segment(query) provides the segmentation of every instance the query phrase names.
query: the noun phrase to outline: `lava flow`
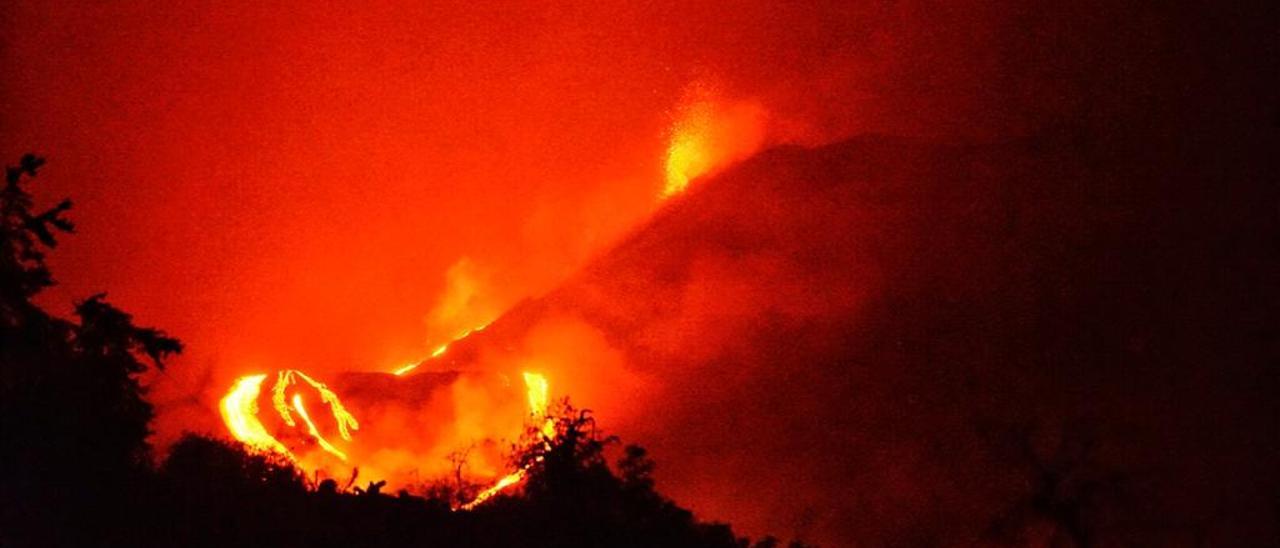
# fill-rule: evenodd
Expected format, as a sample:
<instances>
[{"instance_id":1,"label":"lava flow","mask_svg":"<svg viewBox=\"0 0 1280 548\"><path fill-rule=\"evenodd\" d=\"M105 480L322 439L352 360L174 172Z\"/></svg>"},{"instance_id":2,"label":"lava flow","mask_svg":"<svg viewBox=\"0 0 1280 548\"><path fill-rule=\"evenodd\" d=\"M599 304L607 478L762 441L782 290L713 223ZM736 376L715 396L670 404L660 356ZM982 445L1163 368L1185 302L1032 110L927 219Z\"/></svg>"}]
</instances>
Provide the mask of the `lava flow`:
<instances>
[{"instance_id":1,"label":"lava flow","mask_svg":"<svg viewBox=\"0 0 1280 548\"><path fill-rule=\"evenodd\" d=\"M524 372L523 376L525 381L530 413L532 418L544 417L544 422L540 429L544 446L549 447L551 441L556 433L554 420L546 415L549 402L548 389L549 385L545 377L539 374ZM522 481L533 463L529 463L515 472L503 477L492 486L479 493L472 501L458 507L463 510L469 510L483 503L504 490Z\"/></svg>"},{"instance_id":2,"label":"lava flow","mask_svg":"<svg viewBox=\"0 0 1280 548\"><path fill-rule=\"evenodd\" d=\"M237 380L231 391L222 399L220 407L224 421L232 435L252 450L280 454L296 464L299 458L269 432L258 417L258 398L267 374L257 374L243 377ZM345 409L337 395L326 386L296 369L278 372L272 391L273 406L284 423L293 428L296 424L286 400L286 389L301 379L319 393L323 403L327 404L339 430L340 436L345 440L351 440L351 431L359 428L358 420ZM322 436L306 410L301 393L295 393L291 399L293 410L301 417L308 427L308 433L323 450L345 461L347 456Z\"/></svg>"},{"instance_id":3,"label":"lava flow","mask_svg":"<svg viewBox=\"0 0 1280 548\"><path fill-rule=\"evenodd\" d=\"M278 372L276 381L271 390L272 405L283 424L289 427L298 427L294 413L303 420L308 435L324 451L345 462L349 460L347 453L332 444L319 430L305 406L302 393L295 392L290 399L286 391L294 384L305 384L316 390L329 408L342 440L352 441L351 431L359 429L358 421L343 405L339 397L324 384L296 369ZM280 455L299 466L303 465L298 455L268 431L258 416L258 402L267 374L255 374L239 378L221 402L221 410L226 426L234 437L252 451ZM543 443L548 445L555 434L555 421L546 415L549 404L549 382L544 375L526 371L523 374L530 417L544 420L539 432L543 437ZM456 508L463 510L471 509L523 480L528 470L526 466L501 478L488 488L479 493L473 500Z\"/></svg>"},{"instance_id":4,"label":"lava flow","mask_svg":"<svg viewBox=\"0 0 1280 548\"><path fill-rule=\"evenodd\" d=\"M251 450L262 452L273 452L295 460L287 448L267 432L264 426L257 418L258 407L257 402L262 382L267 378L266 374L244 376L236 382L232 389L221 401L220 408L225 423L233 436Z\"/></svg>"},{"instance_id":5,"label":"lava flow","mask_svg":"<svg viewBox=\"0 0 1280 548\"><path fill-rule=\"evenodd\" d=\"M465 330L452 339L451 341L440 345L433 350L428 359L432 358L436 358L444 354L448 349L451 344L467 337L473 333L482 331L486 328L488 324L484 324L477 327ZM420 360L406 364L399 368L395 369L392 373L397 376L403 375L417 368L424 360Z\"/></svg>"},{"instance_id":6,"label":"lava flow","mask_svg":"<svg viewBox=\"0 0 1280 548\"><path fill-rule=\"evenodd\" d=\"M251 450L279 454L308 471L331 473L339 463L385 478L418 478L417 472L444 455L437 451L458 449L463 452L508 434L515 424L477 416L489 413L497 417L511 417L501 399L496 400L468 381L450 381L454 399L448 404L428 408L431 388L424 388L412 398L425 410L417 414L387 410L394 407L386 384L375 390L348 393L362 413L368 413L372 426L362 446L349 443L359 424L333 390L298 370L280 371L269 395L278 419L272 419L275 431L268 428L258 415L258 403L267 374L255 374L239 378L221 402L221 412L229 432ZM665 182L659 198L669 198L684 191L693 179L715 171L754 152L764 143L765 112L754 100L727 100L714 85L696 82L687 88L671 127L665 161ZM545 447L556 437L556 422L547 415L550 400L548 379L541 374L525 371L523 375L529 417ZM421 365L444 355L453 344L487 327L487 322L458 333L455 337L434 347L428 357L404 364L390 372L396 383L412 383L406 375L420 372ZM469 510L526 479L530 464L503 476L458 509ZM327 437L319 422L328 422L312 414L303 392L287 392L293 385L312 388L329 408L338 435ZM446 300L450 313L469 302L476 290L474 281L462 270L450 275L459 279L459 290ZM500 476L491 443L485 457L472 454L471 464L483 478ZM400 444L405 432L413 432L416 439ZM465 317L468 323L478 319L474 316Z\"/></svg>"}]
</instances>

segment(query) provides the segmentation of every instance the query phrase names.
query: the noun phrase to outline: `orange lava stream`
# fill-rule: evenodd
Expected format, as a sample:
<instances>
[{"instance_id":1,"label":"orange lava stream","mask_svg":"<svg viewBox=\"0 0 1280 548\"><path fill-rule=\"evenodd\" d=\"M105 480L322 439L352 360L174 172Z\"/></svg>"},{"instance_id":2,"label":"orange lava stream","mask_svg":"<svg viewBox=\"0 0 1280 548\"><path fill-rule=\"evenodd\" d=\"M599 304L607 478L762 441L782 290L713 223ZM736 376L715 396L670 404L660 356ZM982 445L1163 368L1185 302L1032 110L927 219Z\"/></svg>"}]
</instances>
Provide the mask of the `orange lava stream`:
<instances>
[{"instance_id":1,"label":"orange lava stream","mask_svg":"<svg viewBox=\"0 0 1280 548\"><path fill-rule=\"evenodd\" d=\"M523 373L531 417L546 417L540 431L544 438L544 446L550 448L550 441L555 435L555 421L545 415L549 404L549 383L544 375L527 372ZM525 477L532 462L518 470L500 479L492 486L479 493L473 500L457 508L461 510L471 510L508 488L521 482Z\"/></svg>"},{"instance_id":2,"label":"orange lava stream","mask_svg":"<svg viewBox=\"0 0 1280 548\"><path fill-rule=\"evenodd\" d=\"M359 430L358 421L347 411L336 394L325 385L313 379L300 371L292 370L280 372L275 390L284 393L280 386L287 383L291 384L295 375L313 387L321 396L322 402L329 405L332 415L335 420L341 437L345 440L351 440L350 430ZM287 408L282 412L282 416L288 416ZM286 423L293 423L286 418Z\"/></svg>"},{"instance_id":3,"label":"orange lava stream","mask_svg":"<svg viewBox=\"0 0 1280 548\"><path fill-rule=\"evenodd\" d=\"M298 459L287 447L269 433L258 417L258 399L267 374L256 374L240 378L219 404L224 421L233 437L254 451L279 453L295 463ZM285 424L292 427L297 425L292 412L297 413L308 427L309 434L321 448L345 461L347 456L322 436L307 412L300 394L295 393L292 399L292 409L286 402L286 389L300 379L318 392L323 402L328 405L339 431L340 436L345 440L351 440L351 431L359 428L358 422L344 407L336 394L325 385L297 370L286 370L278 373L276 382L272 388L272 405Z\"/></svg>"},{"instance_id":4,"label":"orange lava stream","mask_svg":"<svg viewBox=\"0 0 1280 548\"><path fill-rule=\"evenodd\" d=\"M264 452L277 452L294 461L294 457L285 446L268 433L257 417L258 408L257 399L260 393L262 383L266 378L265 374L247 376L238 380L231 390L220 402L220 409L225 422L233 436L252 450Z\"/></svg>"},{"instance_id":5,"label":"orange lava stream","mask_svg":"<svg viewBox=\"0 0 1280 548\"><path fill-rule=\"evenodd\" d=\"M459 510L471 510L483 503L504 490L522 481L527 472L527 468L522 468L516 472L503 477L492 486L479 493L472 501L458 507Z\"/></svg>"},{"instance_id":6,"label":"orange lava stream","mask_svg":"<svg viewBox=\"0 0 1280 548\"><path fill-rule=\"evenodd\" d=\"M428 359L437 358L446 353L451 344L467 337L473 333L484 330L488 325L487 323L477 327L465 330L457 335L450 341L439 346L434 349L428 358L423 359L405 365L392 371L393 375L400 376L415 369Z\"/></svg>"},{"instance_id":7,"label":"orange lava stream","mask_svg":"<svg viewBox=\"0 0 1280 548\"><path fill-rule=\"evenodd\" d=\"M294 394L292 401L294 408L306 424L310 434L319 444L324 450L338 457L344 461L348 460L346 454L330 444L320 433L310 418L305 408L301 394Z\"/></svg>"},{"instance_id":8,"label":"orange lava stream","mask_svg":"<svg viewBox=\"0 0 1280 548\"><path fill-rule=\"evenodd\" d=\"M359 428L358 422L342 405L337 395L323 384L296 369L278 372L276 384L272 387L272 404L283 422L290 426L297 426L293 413L302 419L310 435L323 450L346 462L347 455L328 441L320 432L308 413L301 393L295 393L286 403L286 389L300 380L316 390L324 403L328 404L343 439L351 440L350 431ZM288 448L270 434L259 419L257 401L267 374L256 374L240 378L220 403L223 419L232 435L252 450L279 453L295 463L298 459ZM549 401L549 382L543 375L526 371L523 374L530 417L544 419L540 430L544 445L548 448L556 433L554 420L547 416ZM470 510L524 480L531 464L501 478L491 486L482 491L471 501L459 506L457 510Z\"/></svg>"}]
</instances>

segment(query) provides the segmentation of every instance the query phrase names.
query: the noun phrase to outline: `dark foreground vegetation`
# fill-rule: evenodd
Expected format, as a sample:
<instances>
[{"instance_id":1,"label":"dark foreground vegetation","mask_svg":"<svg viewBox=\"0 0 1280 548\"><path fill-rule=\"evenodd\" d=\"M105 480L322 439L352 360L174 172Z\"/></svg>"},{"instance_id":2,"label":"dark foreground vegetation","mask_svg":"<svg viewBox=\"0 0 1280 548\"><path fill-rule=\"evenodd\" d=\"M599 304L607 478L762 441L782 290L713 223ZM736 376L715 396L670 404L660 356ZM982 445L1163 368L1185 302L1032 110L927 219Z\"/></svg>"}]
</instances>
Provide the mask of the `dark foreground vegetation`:
<instances>
[{"instance_id":1,"label":"dark foreground vegetation","mask_svg":"<svg viewBox=\"0 0 1280 548\"><path fill-rule=\"evenodd\" d=\"M550 440L531 435L514 459L530 471L522 493L499 497L470 512L453 511L449 500L457 494L446 487L430 498L382 493L380 481L348 489L329 479L314 485L288 463L266 455L248 453L237 444L190 434L175 445L162 463L154 463L147 439L153 412L137 377L182 349L181 343L159 330L135 326L130 315L110 305L102 293L76 303L74 320L59 319L33 303L33 297L54 283L44 253L56 245L56 235L74 230L65 213L72 207L69 200L41 212L23 187L35 177L44 160L30 154L8 170L0 204L0 428L0 546L750 546L750 540L736 538L727 525L703 523L655 491L650 475L653 465L641 447L627 446L613 468L606 462L605 449L617 440L599 435L589 414L566 407L557 420L557 436ZM766 537L754 546L776 546L778 541Z\"/></svg>"}]
</instances>

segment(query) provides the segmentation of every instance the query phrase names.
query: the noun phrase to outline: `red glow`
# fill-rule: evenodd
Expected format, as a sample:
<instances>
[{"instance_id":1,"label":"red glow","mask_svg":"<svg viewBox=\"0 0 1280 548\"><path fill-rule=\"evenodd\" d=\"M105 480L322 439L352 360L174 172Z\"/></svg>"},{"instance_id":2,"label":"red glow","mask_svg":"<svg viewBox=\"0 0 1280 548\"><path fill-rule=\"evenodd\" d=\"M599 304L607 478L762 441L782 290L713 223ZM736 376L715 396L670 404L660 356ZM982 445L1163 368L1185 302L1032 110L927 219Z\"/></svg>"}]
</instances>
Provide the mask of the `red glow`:
<instances>
[{"instance_id":1,"label":"red glow","mask_svg":"<svg viewBox=\"0 0 1280 548\"><path fill-rule=\"evenodd\" d=\"M1180 431L1252 404L1244 398L1167 410L1190 394L1254 384L1195 369L1195 382L1137 382L1135 361L1192 357L1215 368L1227 344L1155 349L1161 326L1192 346L1201 330L1162 319L1240 310L1260 299L1202 303L1173 288L1193 275L1230 288L1234 270L1195 270L1194 260L1256 261L1247 244L1272 225L1259 222L1242 237L1202 237L1205 248L1166 246L1172 235L1198 234L1202 227L1157 221L1210 203L1224 219L1246 209L1209 190L1184 205L1169 193L1185 183L1148 158L1107 171L1107 161L1183 133L1204 141L1218 134L1178 126L1213 119L1234 143L1274 134L1274 99L1251 112L1223 112L1271 89L1205 71L1174 70L1185 59L1237 62L1190 31L1237 15L1166 20L1147 7L993 2L634 2L577 4L391 1L374 6L291 2L17 2L5 9L0 151L8 159L30 150L49 156L36 195L74 197L78 236L64 240L50 260L61 285L41 297L51 311L102 290L137 319L182 339L188 352L147 381L157 412L154 443L161 450L184 430L226 433L330 476L381 479L410 489L453 471L451 458L465 451L468 477L518 485L522 476L507 463L508 444L557 396L594 411L608 431L651 448L660 489L707 520L729 520L742 535L796 535L823 545L919 543L917 519L935 520L938 531L963 530L1020 484L995 480L967 414L974 409L1046 415L1152 413L1137 429ZM1040 389L1062 381L1026 364L1066 360L1109 344L1122 358L1088 361L1070 388L1088 404L1041 400ZM1165 453L1204 451L1204 462L1236 458L1222 447L1270 447L1222 434L1169 441ZM1139 310L1112 327L1093 323L1117 302ZM1181 92L1216 86L1234 95L1213 101L1182 99ZM1202 144L1169 141L1151 158L1182 157ZM1226 492L1233 488L1197 468L1186 476ZM1262 339L1272 331L1249 324L1231 331ZM1134 256L1178 257L1162 263L1127 264ZM1152 174L1150 188L1129 182L1134 173ZM1143 387L1096 396L1093 387ZM1062 317L1090 326L1075 337Z\"/></svg>"}]
</instances>

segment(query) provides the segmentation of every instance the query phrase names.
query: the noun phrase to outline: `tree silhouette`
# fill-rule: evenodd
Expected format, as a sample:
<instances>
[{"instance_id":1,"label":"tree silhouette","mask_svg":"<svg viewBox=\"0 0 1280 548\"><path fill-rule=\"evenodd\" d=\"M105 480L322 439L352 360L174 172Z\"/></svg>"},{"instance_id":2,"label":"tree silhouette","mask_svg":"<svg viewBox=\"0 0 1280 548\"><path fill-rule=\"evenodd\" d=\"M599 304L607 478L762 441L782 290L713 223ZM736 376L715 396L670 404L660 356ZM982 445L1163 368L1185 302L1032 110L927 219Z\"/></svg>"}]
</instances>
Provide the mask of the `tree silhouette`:
<instances>
[{"instance_id":1,"label":"tree silhouette","mask_svg":"<svg viewBox=\"0 0 1280 548\"><path fill-rule=\"evenodd\" d=\"M24 180L29 181L37 175L37 170L45 164L45 159L28 153L20 159L19 165L6 167L6 181L4 189L0 194L0 288L0 317L6 325L12 325L37 310L30 300L34 295L53 284L52 276L44 262L44 250L56 246L56 232L73 232L74 225L62 215L71 208L71 200L64 200L54 207L39 213L33 213L34 198L21 187Z\"/></svg>"},{"instance_id":2,"label":"tree silhouette","mask_svg":"<svg viewBox=\"0 0 1280 548\"><path fill-rule=\"evenodd\" d=\"M513 462L528 471L522 497L511 496L479 510L481 514L520 515L525 520L544 526L529 533L529 545L598 546L683 546L738 547L747 541L735 538L728 525L700 523L690 513L655 491L651 475L655 465L640 446L627 446L616 466L617 474L604 459L608 448L620 442L617 437L603 435L589 410L576 410L565 400L553 417L556 434L548 438L537 425L531 425Z\"/></svg>"},{"instance_id":3,"label":"tree silhouette","mask_svg":"<svg viewBox=\"0 0 1280 548\"><path fill-rule=\"evenodd\" d=\"M152 410L136 377L152 366L161 367L164 358L181 351L181 343L158 330L134 326L131 316L108 303L102 293L75 304L76 322L54 317L32 301L41 291L55 284L45 260L47 251L57 246L57 235L73 232L73 224L63 215L72 207L69 199L42 211L34 210L35 199L25 189L46 161L29 153L16 166L7 168L5 187L0 194L0 356L0 403L5 441L0 456L5 501L24 499L24 505L6 504L3 516L4 529L20 540L27 531L39 535L41 528L64 534L92 534L96 526L114 521L107 519L72 529L65 526L80 512L95 509L86 515L110 517L101 507L122 511L119 494L148 472L149 448L146 441ZM44 543L72 543L73 537L54 537Z\"/></svg>"}]
</instances>

